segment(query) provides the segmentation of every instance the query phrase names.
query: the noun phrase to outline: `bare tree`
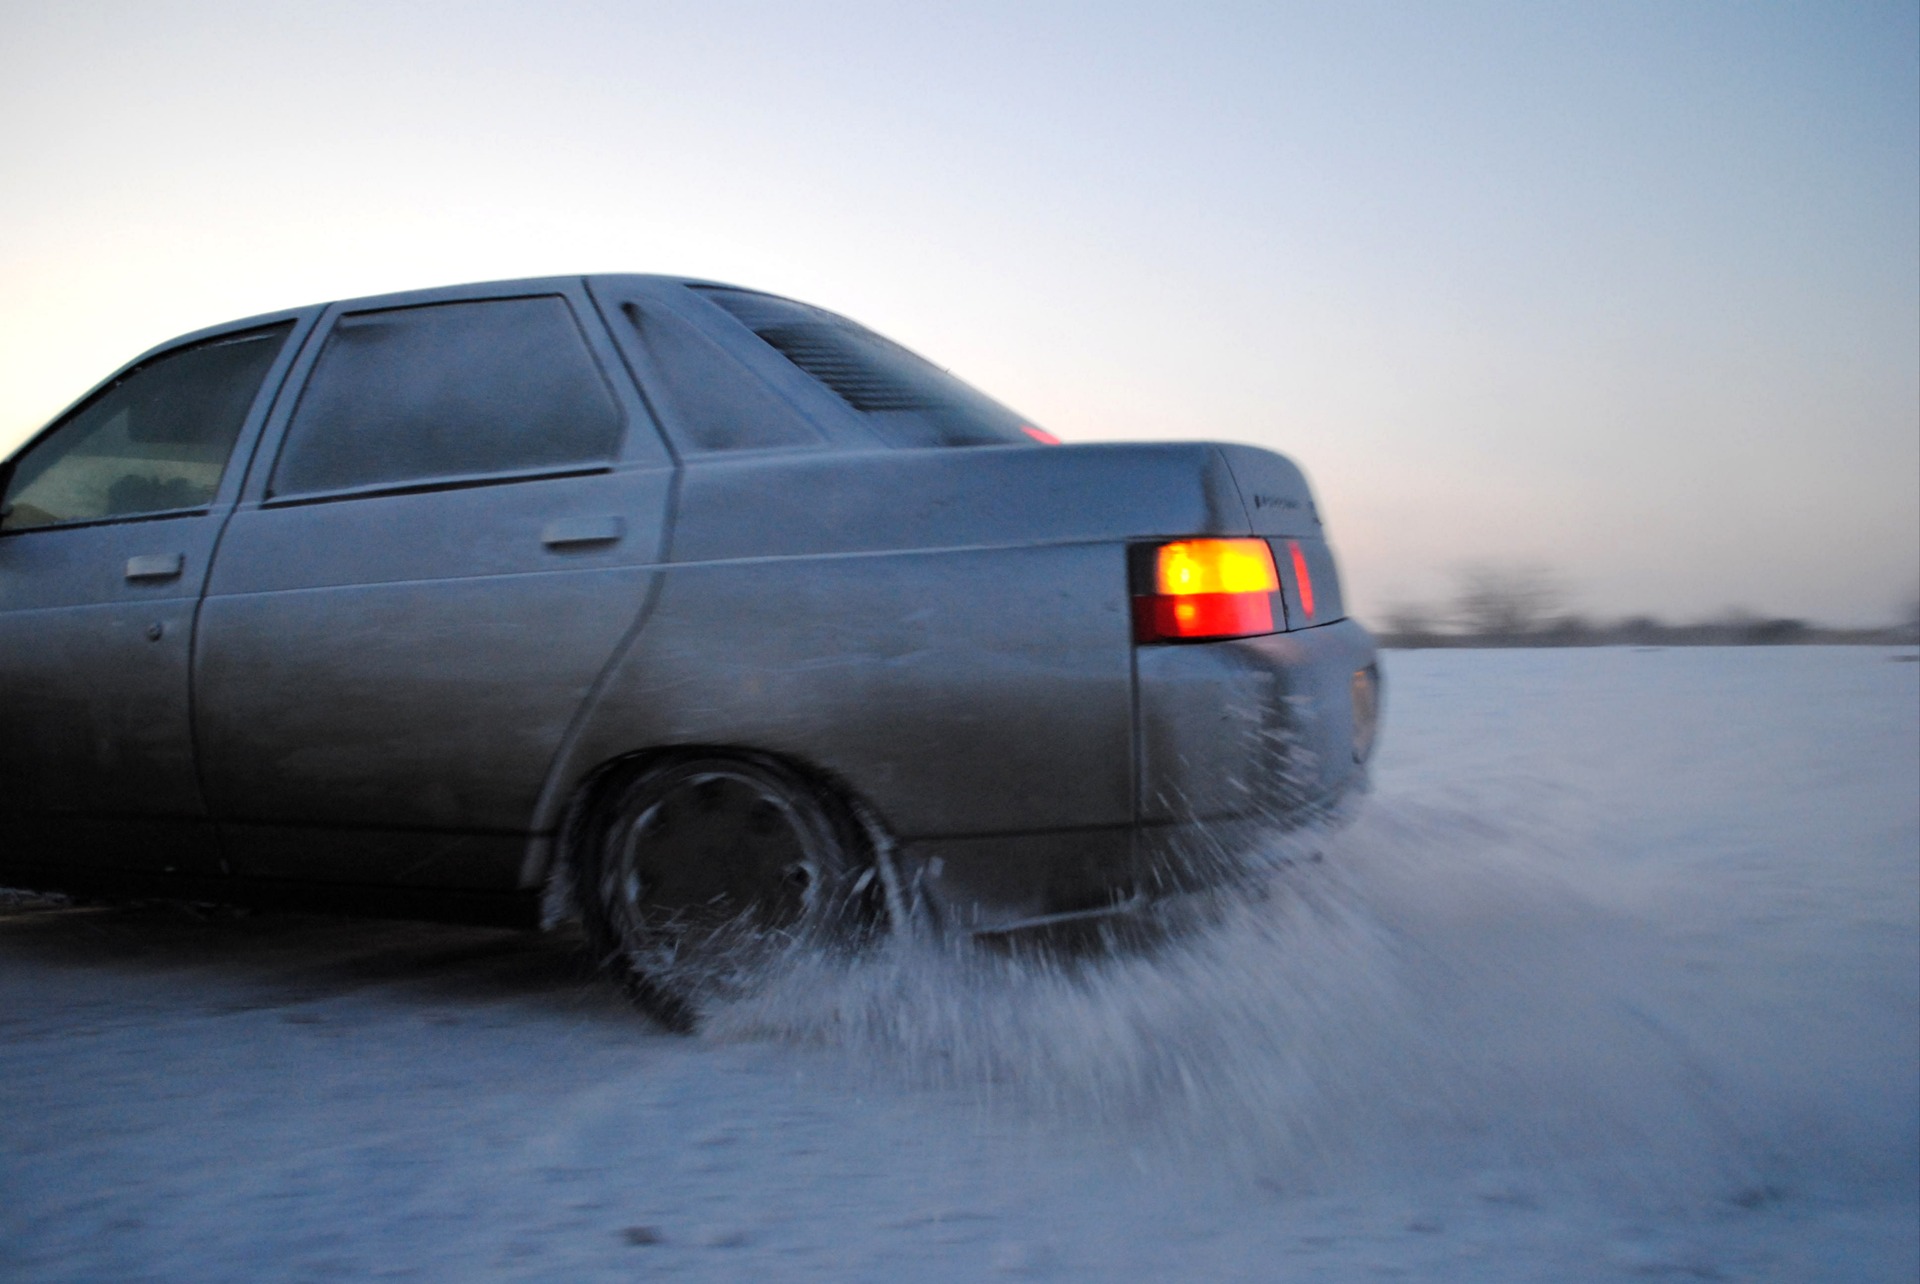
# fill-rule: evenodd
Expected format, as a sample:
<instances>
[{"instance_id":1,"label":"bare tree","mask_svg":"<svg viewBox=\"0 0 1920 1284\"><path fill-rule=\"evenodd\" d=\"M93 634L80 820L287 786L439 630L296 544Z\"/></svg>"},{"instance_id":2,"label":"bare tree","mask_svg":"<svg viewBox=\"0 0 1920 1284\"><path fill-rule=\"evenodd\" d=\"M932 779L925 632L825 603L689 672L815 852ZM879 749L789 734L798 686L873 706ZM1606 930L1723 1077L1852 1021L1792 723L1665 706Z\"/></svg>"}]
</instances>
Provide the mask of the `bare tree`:
<instances>
[{"instance_id":1,"label":"bare tree","mask_svg":"<svg viewBox=\"0 0 1920 1284\"><path fill-rule=\"evenodd\" d=\"M1455 616L1466 633L1490 637L1517 637L1537 632L1562 609L1568 595L1558 577L1544 567L1532 564L1486 563L1465 567L1457 575L1458 588L1455 600Z\"/></svg>"},{"instance_id":2,"label":"bare tree","mask_svg":"<svg viewBox=\"0 0 1920 1284\"><path fill-rule=\"evenodd\" d=\"M1438 632L1439 626L1435 611L1429 606L1419 603L1396 603L1388 606L1384 612L1384 621L1387 633L1392 636L1409 639L1428 637Z\"/></svg>"}]
</instances>

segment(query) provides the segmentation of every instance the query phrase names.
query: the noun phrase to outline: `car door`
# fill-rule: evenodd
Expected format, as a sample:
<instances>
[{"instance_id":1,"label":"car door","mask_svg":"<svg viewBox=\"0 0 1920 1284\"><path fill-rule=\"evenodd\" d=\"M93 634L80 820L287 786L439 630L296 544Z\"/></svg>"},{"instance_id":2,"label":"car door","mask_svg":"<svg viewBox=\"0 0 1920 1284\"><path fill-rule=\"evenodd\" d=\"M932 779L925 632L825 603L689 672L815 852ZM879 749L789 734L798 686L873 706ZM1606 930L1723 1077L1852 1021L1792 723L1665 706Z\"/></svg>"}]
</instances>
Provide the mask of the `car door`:
<instances>
[{"instance_id":1,"label":"car door","mask_svg":"<svg viewBox=\"0 0 1920 1284\"><path fill-rule=\"evenodd\" d=\"M380 885L497 888L514 886L546 771L601 668L640 615L661 549L673 472L670 458L578 280L407 295L332 307L293 377L300 393L283 398L211 572L195 653L196 726L209 802L239 876Z\"/></svg>"},{"instance_id":2,"label":"car door","mask_svg":"<svg viewBox=\"0 0 1920 1284\"><path fill-rule=\"evenodd\" d=\"M0 519L0 791L5 865L17 869L213 872L218 862L195 772L190 720L189 660L195 609L222 524L240 485L240 466L293 350L303 318L292 316L196 338L143 359L113 378L28 445L5 466Z\"/></svg>"}]
</instances>

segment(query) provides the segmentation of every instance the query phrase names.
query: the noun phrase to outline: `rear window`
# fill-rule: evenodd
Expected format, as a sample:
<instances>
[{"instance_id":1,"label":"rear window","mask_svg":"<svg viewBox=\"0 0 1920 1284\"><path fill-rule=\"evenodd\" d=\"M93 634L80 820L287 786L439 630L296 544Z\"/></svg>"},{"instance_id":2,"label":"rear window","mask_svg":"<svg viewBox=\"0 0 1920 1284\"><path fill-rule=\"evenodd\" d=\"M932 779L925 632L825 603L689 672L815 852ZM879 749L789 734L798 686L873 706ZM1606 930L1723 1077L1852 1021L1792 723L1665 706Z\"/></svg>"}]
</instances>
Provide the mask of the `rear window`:
<instances>
[{"instance_id":1,"label":"rear window","mask_svg":"<svg viewBox=\"0 0 1920 1284\"><path fill-rule=\"evenodd\" d=\"M831 312L775 296L723 287L692 287L726 311L794 365L866 417L871 427L890 444L905 447L943 447L1016 444L1030 445L1053 440L1016 413L900 345Z\"/></svg>"}]
</instances>

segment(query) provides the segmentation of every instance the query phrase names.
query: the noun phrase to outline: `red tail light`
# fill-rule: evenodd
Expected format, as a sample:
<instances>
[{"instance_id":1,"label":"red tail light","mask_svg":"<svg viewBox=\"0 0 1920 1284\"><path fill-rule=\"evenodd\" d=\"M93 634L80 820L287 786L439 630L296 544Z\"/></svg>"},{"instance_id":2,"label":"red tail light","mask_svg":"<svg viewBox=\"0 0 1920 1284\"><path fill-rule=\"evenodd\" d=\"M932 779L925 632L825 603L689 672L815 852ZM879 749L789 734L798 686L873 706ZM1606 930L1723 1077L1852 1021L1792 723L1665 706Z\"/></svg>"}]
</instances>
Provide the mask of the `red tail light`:
<instances>
[{"instance_id":1,"label":"red tail light","mask_svg":"<svg viewBox=\"0 0 1920 1284\"><path fill-rule=\"evenodd\" d=\"M1292 568L1294 572L1302 609L1310 622L1315 612L1313 587L1307 562L1300 544L1296 541L1289 540L1288 544Z\"/></svg>"},{"instance_id":2,"label":"red tail light","mask_svg":"<svg viewBox=\"0 0 1920 1284\"><path fill-rule=\"evenodd\" d=\"M1135 574L1137 590L1134 597L1135 638L1139 642L1216 639L1272 633L1276 630L1274 598L1280 584L1268 543L1259 539L1192 539L1138 550Z\"/></svg>"}]
</instances>

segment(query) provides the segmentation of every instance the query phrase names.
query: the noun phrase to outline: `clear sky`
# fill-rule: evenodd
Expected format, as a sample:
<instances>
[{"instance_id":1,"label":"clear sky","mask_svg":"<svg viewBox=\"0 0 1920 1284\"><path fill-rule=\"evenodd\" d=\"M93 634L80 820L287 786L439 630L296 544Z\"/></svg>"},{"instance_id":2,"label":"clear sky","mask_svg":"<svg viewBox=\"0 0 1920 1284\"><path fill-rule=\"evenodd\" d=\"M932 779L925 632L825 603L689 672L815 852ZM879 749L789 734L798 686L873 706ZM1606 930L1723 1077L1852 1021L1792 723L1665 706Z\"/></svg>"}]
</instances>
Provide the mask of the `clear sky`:
<instances>
[{"instance_id":1,"label":"clear sky","mask_svg":"<svg viewBox=\"0 0 1920 1284\"><path fill-rule=\"evenodd\" d=\"M1462 565L1499 560L1552 567L1588 613L1700 617L1733 606L1842 624L1890 621L1920 592L1920 2L1582 3L761 3L196 3L15 0L0 10L0 446L12 446L128 356L186 329L292 304L464 280L592 271L686 272L779 291L838 309L911 345L1068 439L1217 437L1286 451L1314 479L1360 613L1445 597Z\"/></svg>"}]
</instances>

